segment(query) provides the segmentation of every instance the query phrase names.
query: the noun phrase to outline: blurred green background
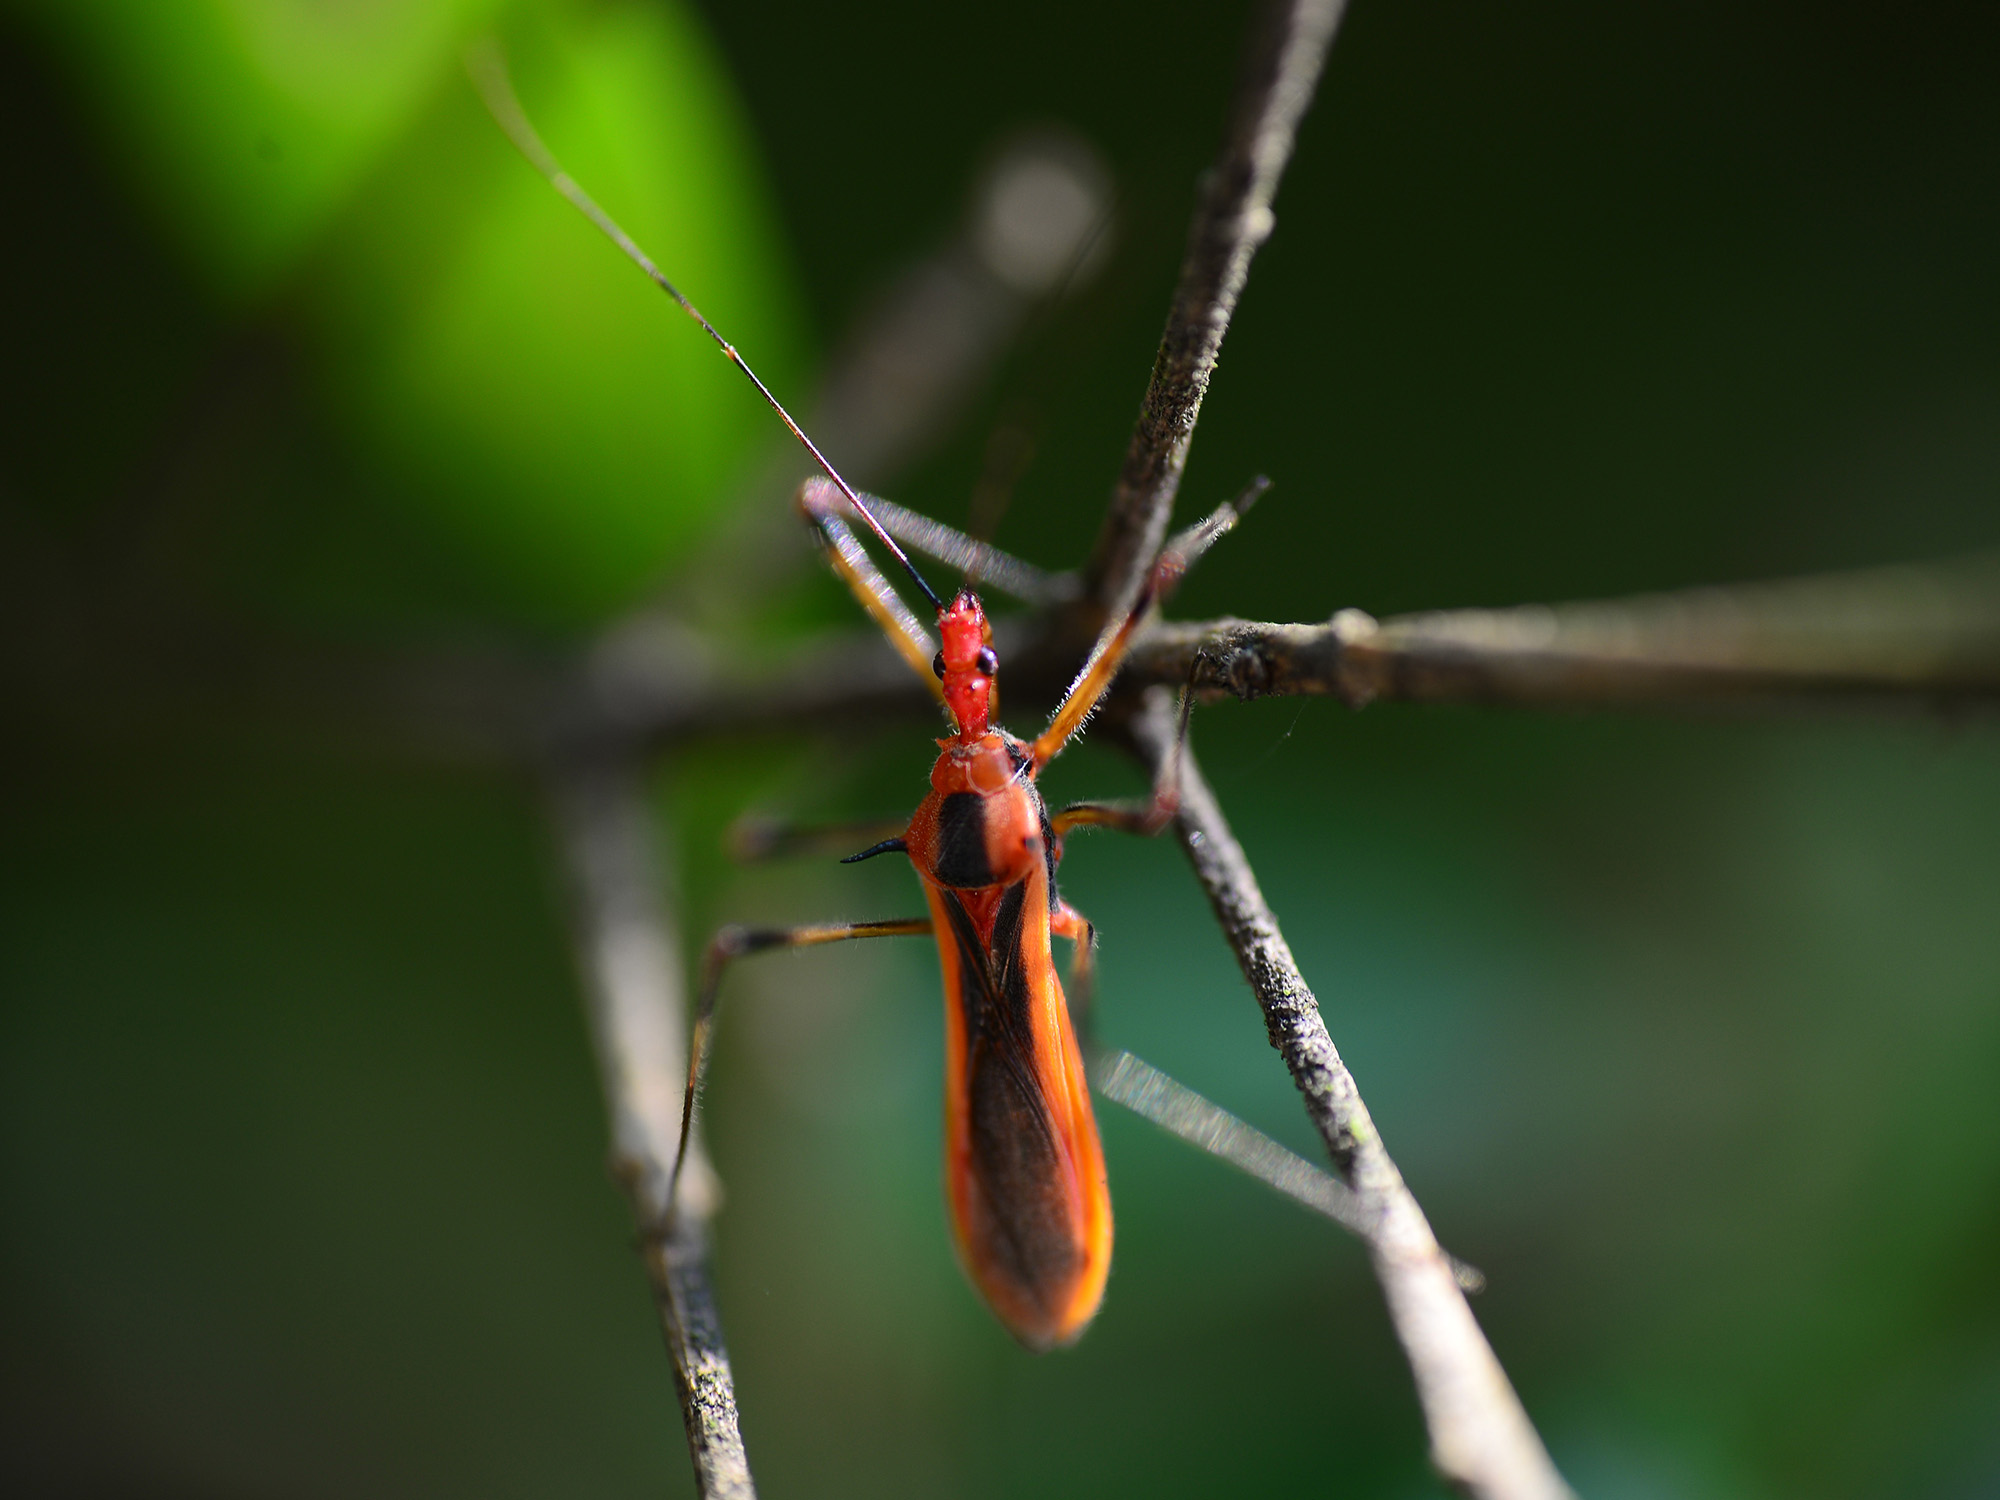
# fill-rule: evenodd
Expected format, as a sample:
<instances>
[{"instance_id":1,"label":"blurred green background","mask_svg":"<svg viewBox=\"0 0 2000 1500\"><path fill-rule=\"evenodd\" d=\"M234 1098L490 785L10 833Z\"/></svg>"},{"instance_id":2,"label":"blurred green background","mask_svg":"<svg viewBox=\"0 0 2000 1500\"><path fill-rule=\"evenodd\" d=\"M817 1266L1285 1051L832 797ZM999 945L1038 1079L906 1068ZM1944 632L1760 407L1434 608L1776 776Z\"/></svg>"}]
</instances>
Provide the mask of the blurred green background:
<instances>
[{"instance_id":1,"label":"blurred green background","mask_svg":"<svg viewBox=\"0 0 2000 1500\"><path fill-rule=\"evenodd\" d=\"M496 25L551 142L782 391L800 391L898 269L948 238L989 152L1020 125L1060 122L1102 149L1120 192L1112 258L1088 289L1040 318L896 497L958 521L996 423L1027 428L1037 448L998 539L1052 567L1081 556L1116 470L1171 285L1196 175L1217 145L1248 12L1174 1L968 9L476 0L8 0L0 9L0 100L12 144L0 478L5 862L0 862L0 1459L9 1493L58 1496L633 1495L691 1491L669 1376L605 1147L542 808L526 781L324 715L266 714L234 690L252 670L311 703L328 663L448 645L552 653L693 567L771 444L771 423L719 358L511 155L458 71L463 39ZM1988 720L1561 716L1312 702L1205 710L1196 736L1384 1135L1445 1241L1491 1276L1478 1311L1564 1470L1590 1496L2000 1496L2000 736ZM1945 555L2000 545L2000 12L1987 5L1355 3L1230 340L1187 475L1187 512L1268 471L1280 487L1187 586L1176 611L1281 618L1572 597ZM715 1262L753 1463L767 1495L1433 1495L1415 1403L1361 1253L1334 1230L1107 1108L1120 1247L1104 1315L1076 1351L1035 1359L1010 1344L953 1268L937 1182L939 1029L934 961L916 944L768 959L732 995L709 1118L728 1197ZM1072 852L1064 889L1101 927L1103 1032L1306 1151L1312 1138L1257 1016L1174 851L1098 838ZM929 758L921 732L819 738L802 734L691 751L661 782L693 934L726 917L887 916L915 909L906 871L731 870L716 840L746 805L829 818L907 809ZM774 639L852 610L804 566L745 626ZM1130 768L1087 746L1051 773L1052 795L1133 788Z\"/></svg>"}]
</instances>

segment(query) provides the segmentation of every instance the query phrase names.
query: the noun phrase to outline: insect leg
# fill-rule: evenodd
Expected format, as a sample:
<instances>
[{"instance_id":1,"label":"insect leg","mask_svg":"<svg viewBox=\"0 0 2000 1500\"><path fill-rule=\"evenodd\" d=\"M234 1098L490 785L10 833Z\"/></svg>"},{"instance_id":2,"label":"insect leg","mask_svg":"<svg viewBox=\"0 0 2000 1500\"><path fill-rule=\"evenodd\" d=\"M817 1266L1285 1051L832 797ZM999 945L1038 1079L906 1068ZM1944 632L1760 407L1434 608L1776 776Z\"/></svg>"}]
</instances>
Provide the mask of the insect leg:
<instances>
[{"instance_id":1,"label":"insect leg","mask_svg":"<svg viewBox=\"0 0 2000 1500\"><path fill-rule=\"evenodd\" d=\"M1106 827L1144 837L1155 837L1178 812L1180 799L1179 766L1187 736L1192 703L1192 694L1184 688L1179 700L1177 733L1172 752L1160 765L1151 797L1143 801L1128 800L1070 803L1051 817L1051 829L1057 841L1059 859L1065 834L1078 827Z\"/></svg>"},{"instance_id":2,"label":"insect leg","mask_svg":"<svg viewBox=\"0 0 2000 1500\"><path fill-rule=\"evenodd\" d=\"M1226 503L1205 519L1173 537L1161 551L1128 612L1105 628L1084 667L1042 733L1030 746L1030 760L1036 772L1054 758L1082 726L1115 677L1132 638L1150 610L1173 591L1188 568L1213 543L1228 532L1270 483L1260 477L1235 501Z\"/></svg>"},{"instance_id":3,"label":"insect leg","mask_svg":"<svg viewBox=\"0 0 2000 1500\"><path fill-rule=\"evenodd\" d=\"M1092 1006L1095 983L1095 926L1066 901L1061 901L1050 917L1051 935L1071 941L1074 946L1066 996L1074 1024L1087 1057L1094 1051L1093 1018Z\"/></svg>"},{"instance_id":4,"label":"insect leg","mask_svg":"<svg viewBox=\"0 0 2000 1500\"><path fill-rule=\"evenodd\" d=\"M884 632L890 643L942 702L942 686L931 666L937 645L870 558L844 517L852 511L841 491L828 480L816 478L803 483L795 500L802 514L816 527L825 543L829 561L859 603Z\"/></svg>"},{"instance_id":5,"label":"insect leg","mask_svg":"<svg viewBox=\"0 0 2000 1500\"><path fill-rule=\"evenodd\" d=\"M723 970L736 958L774 949L817 946L847 940L877 937L931 935L934 929L928 918L848 923L813 924L782 928L755 928L733 925L722 928L711 939L705 951L689 1053L689 1067L682 1114L680 1139L668 1187L668 1203L673 1203L689 1143L693 1118L705 1072L714 1016Z\"/></svg>"},{"instance_id":6,"label":"insect leg","mask_svg":"<svg viewBox=\"0 0 2000 1500\"><path fill-rule=\"evenodd\" d=\"M1156 791L1155 797L1144 801L1132 800L1073 803L1052 816L1051 823L1058 838L1079 827L1104 827L1145 837L1156 836L1177 810L1178 796L1166 797Z\"/></svg>"},{"instance_id":7,"label":"insect leg","mask_svg":"<svg viewBox=\"0 0 2000 1500\"><path fill-rule=\"evenodd\" d=\"M745 814L732 824L724 840L729 855L742 864L782 858L831 856L848 857L904 833L908 819L877 819L814 825L794 824L756 814Z\"/></svg>"}]
</instances>

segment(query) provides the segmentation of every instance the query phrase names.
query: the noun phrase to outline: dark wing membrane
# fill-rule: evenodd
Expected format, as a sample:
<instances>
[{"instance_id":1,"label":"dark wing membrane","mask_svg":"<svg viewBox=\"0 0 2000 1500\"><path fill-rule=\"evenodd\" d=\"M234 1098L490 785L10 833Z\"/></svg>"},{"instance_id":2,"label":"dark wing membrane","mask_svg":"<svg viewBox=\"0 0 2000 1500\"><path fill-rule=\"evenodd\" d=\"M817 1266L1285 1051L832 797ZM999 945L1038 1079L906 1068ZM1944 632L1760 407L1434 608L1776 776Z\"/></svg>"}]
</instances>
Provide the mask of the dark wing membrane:
<instances>
[{"instance_id":1,"label":"dark wing membrane","mask_svg":"<svg viewBox=\"0 0 2000 1500\"><path fill-rule=\"evenodd\" d=\"M938 809L934 877L943 886L962 889L988 888L996 883L986 844L985 798L974 792L955 792L944 797Z\"/></svg>"},{"instance_id":2,"label":"dark wing membrane","mask_svg":"<svg viewBox=\"0 0 2000 1500\"><path fill-rule=\"evenodd\" d=\"M943 893L960 953L967 1054L966 1083L972 1165L988 1221L970 1226L991 1273L1004 1277L1027 1299L1053 1314L1067 1297L1084 1255L1077 1238L1067 1156L1053 1125L1045 1092L1035 1067L1030 966L1020 949L1028 881L1007 889L997 911L990 952L984 948L958 896Z\"/></svg>"}]
</instances>

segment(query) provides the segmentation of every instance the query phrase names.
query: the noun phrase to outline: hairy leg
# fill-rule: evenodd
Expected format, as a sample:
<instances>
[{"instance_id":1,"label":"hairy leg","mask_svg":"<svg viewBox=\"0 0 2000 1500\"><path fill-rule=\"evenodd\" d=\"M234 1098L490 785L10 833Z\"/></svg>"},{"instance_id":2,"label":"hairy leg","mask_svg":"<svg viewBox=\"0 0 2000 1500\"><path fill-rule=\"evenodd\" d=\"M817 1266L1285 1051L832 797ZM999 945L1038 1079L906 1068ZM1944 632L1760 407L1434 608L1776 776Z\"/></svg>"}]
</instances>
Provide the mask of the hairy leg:
<instances>
[{"instance_id":1,"label":"hairy leg","mask_svg":"<svg viewBox=\"0 0 2000 1500\"><path fill-rule=\"evenodd\" d=\"M1157 603L1169 596L1189 567L1247 511L1270 482L1260 477L1235 501L1226 503L1204 520L1174 536L1161 551L1136 599L1124 616L1108 625L1047 727L1030 747L1031 763L1037 772L1054 758L1083 725L1115 677L1138 626Z\"/></svg>"},{"instance_id":2,"label":"hairy leg","mask_svg":"<svg viewBox=\"0 0 2000 1500\"><path fill-rule=\"evenodd\" d=\"M669 1185L668 1202L672 1203L687 1152L695 1110L706 1069L711 1032L722 976L729 963L741 957L782 948L800 948L865 938L929 935L934 931L928 918L849 923L813 924L779 928L724 927L712 937L705 951L689 1053L689 1066L682 1116L680 1137Z\"/></svg>"}]
</instances>

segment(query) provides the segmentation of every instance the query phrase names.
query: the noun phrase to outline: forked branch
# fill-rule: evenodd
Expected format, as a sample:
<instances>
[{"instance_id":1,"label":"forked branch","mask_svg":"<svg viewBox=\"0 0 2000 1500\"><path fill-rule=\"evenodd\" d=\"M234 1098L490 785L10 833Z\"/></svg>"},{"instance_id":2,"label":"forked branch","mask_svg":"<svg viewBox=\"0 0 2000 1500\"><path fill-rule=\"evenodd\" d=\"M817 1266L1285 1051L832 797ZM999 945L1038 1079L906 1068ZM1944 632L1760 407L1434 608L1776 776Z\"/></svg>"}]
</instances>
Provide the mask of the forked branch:
<instances>
[{"instance_id":1,"label":"forked branch","mask_svg":"<svg viewBox=\"0 0 2000 1500\"><path fill-rule=\"evenodd\" d=\"M1562 1500L1570 1496L1477 1323L1424 1215L1379 1138L1357 1087L1330 1038L1323 1020L1250 866L1191 753L1183 747L1177 834L1264 1014L1271 1043L1283 1056L1341 1179L1356 1193L1369 1228L1371 1258L1413 1375L1429 1432L1433 1461L1445 1479L1479 1500ZM1164 694L1155 693L1131 724L1132 738L1155 772L1173 750L1175 718Z\"/></svg>"},{"instance_id":2,"label":"forked branch","mask_svg":"<svg viewBox=\"0 0 2000 1500\"><path fill-rule=\"evenodd\" d=\"M1254 254L1271 233L1275 222L1271 204L1293 148L1297 127L1313 95L1346 0L1285 0L1270 10L1246 60L1229 136L1220 158L1204 177L1182 267L1137 424L1086 574L1087 594L1106 618L1127 609L1166 532L1199 411Z\"/></svg>"},{"instance_id":3,"label":"forked branch","mask_svg":"<svg viewBox=\"0 0 2000 1500\"><path fill-rule=\"evenodd\" d=\"M755 1493L739 1428L733 1380L707 1271L707 1224L718 1190L697 1141L681 1174L676 1213L668 1188L679 1140L686 1069L686 1015L681 954L652 846L652 830L637 759L607 756L556 767L551 788L555 821L572 890L575 932L588 999L590 1027L610 1115L613 1171L630 1198L673 1367L699 1493L707 1500L754 1500Z\"/></svg>"},{"instance_id":4,"label":"forked branch","mask_svg":"<svg viewBox=\"0 0 2000 1500\"><path fill-rule=\"evenodd\" d=\"M592 1023L612 1112L616 1159L642 1229L703 1495L736 1497L753 1493L705 1268L705 1223L714 1189L697 1156L677 1208L669 1199L684 1063L679 957L651 854L637 768L647 742L847 709L912 707L926 701L907 681L885 681L880 649L751 682L672 653L676 670L658 676L643 642L630 634L604 643L576 691L558 694L539 742L593 749L557 773L558 816L577 893L579 939L592 994ZM1743 590L1537 611L1468 612L1379 622L1349 611L1327 626L1152 626L1127 669L1125 689L1189 680L1206 693L1333 693L1357 705L1378 696L1604 703L1834 687L1854 683L1907 693L1945 682L1994 685L1990 648L1971 669L1937 650L1827 646L1856 598L1808 599L1774 589L1769 598ZM1438 1470L1467 1493L1492 1500L1552 1500L1569 1495L1476 1322L1420 1208L1384 1148L1245 858L1191 755L1181 765L1180 837L1341 1178L1355 1194L1395 1328L1413 1372ZM1284 0L1253 46L1226 149L1207 177L1139 421L1084 581L1087 614L1115 618L1129 608L1164 537L1196 421L1253 255L1273 229L1272 201L1343 9L1343 0ZM694 317L693 308L547 158L490 66L482 80L523 150ZM1150 699L1127 728L1157 773L1174 738L1171 712ZM1023 655L1048 669L1074 644L1060 607L1027 626ZM1952 615L1939 628L1947 637L1992 630ZM858 511L892 553L901 555L866 510Z\"/></svg>"},{"instance_id":5,"label":"forked branch","mask_svg":"<svg viewBox=\"0 0 2000 1500\"><path fill-rule=\"evenodd\" d=\"M1378 699L1583 707L1780 709L1802 703L1949 708L2000 703L2000 558L1980 558L1559 605L1424 613L1380 620L1351 609L1319 624L1152 620L1138 633L1113 692L1190 683L1204 697L1331 696L1356 708ZM612 730L661 742L790 725L805 717L825 723L931 716L933 700L874 635L857 634L815 645L761 672L723 670L684 632L655 645L638 636L602 642L582 693L560 698L547 731L553 738L584 739ZM1000 644L1012 684L1025 693L1058 691L1075 668L1074 650L1059 628L1002 619ZM436 711L438 694L405 694Z\"/></svg>"}]
</instances>

